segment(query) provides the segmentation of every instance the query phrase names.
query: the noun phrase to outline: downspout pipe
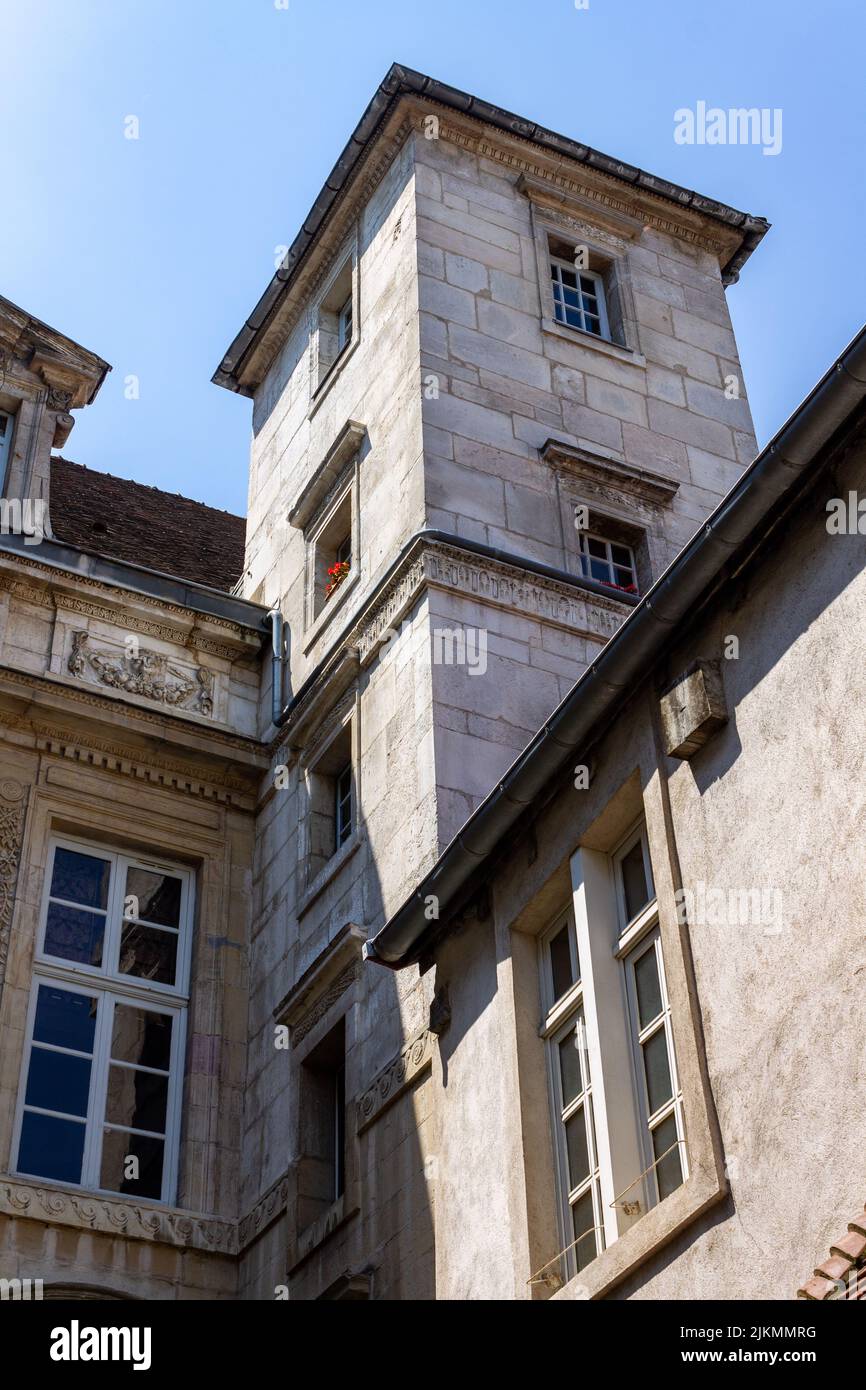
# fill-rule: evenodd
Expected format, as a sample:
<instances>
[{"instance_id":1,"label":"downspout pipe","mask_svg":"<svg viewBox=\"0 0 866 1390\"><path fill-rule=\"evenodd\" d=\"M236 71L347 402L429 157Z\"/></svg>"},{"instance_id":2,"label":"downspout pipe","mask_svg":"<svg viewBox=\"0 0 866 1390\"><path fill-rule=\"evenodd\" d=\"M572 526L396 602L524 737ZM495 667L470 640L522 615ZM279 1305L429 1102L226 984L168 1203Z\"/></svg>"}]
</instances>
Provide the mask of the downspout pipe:
<instances>
[{"instance_id":1,"label":"downspout pipe","mask_svg":"<svg viewBox=\"0 0 866 1390\"><path fill-rule=\"evenodd\" d=\"M350 632L376 603L385 588L413 549L424 542L443 544L568 585L578 592L586 592L618 601L627 607L637 606L638 598L624 591L614 594L611 587L593 579L576 575L545 563L442 530L430 528L417 531L405 542L397 556L368 595L359 611L354 613L332 644L332 651L339 650ZM285 686L287 661L285 649L287 630L279 607L275 606L268 614L271 630L272 656L272 722L277 729L283 727L297 706L320 677L328 661L319 664L293 697L283 706L283 691Z\"/></svg>"},{"instance_id":2,"label":"downspout pipe","mask_svg":"<svg viewBox=\"0 0 866 1390\"><path fill-rule=\"evenodd\" d=\"M727 560L737 551L783 497L799 483L820 450L866 398L866 326L842 354L643 599L495 787L466 822L407 901L364 946L364 959L398 970L418 959L433 928L426 912L431 898L437 900L439 920L447 919L448 908L527 807L594 732L653 665L681 620L694 608Z\"/></svg>"}]
</instances>

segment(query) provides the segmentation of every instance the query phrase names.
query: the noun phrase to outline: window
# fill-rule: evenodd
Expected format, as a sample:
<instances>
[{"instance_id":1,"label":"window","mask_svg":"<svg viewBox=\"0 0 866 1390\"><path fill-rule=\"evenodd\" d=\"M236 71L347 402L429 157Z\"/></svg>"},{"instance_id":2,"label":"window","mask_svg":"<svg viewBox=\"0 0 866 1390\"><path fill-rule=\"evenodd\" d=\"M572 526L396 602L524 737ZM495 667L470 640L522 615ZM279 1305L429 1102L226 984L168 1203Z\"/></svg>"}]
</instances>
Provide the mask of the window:
<instances>
[{"instance_id":1,"label":"window","mask_svg":"<svg viewBox=\"0 0 866 1390\"><path fill-rule=\"evenodd\" d=\"M340 848L350 840L355 826L355 792L352 756L352 725L350 719L340 727L339 731L311 767L308 774L309 802L309 848L307 870L307 883L311 882Z\"/></svg>"},{"instance_id":2,"label":"window","mask_svg":"<svg viewBox=\"0 0 866 1390\"><path fill-rule=\"evenodd\" d=\"M565 260L551 254L550 267L553 294L554 316L557 322L608 339L609 335L604 286L601 275L595 271L578 269L573 261Z\"/></svg>"},{"instance_id":3,"label":"window","mask_svg":"<svg viewBox=\"0 0 866 1390\"><path fill-rule=\"evenodd\" d=\"M353 309L351 293L341 308L338 315L338 351L341 352L351 342L352 332L352 325Z\"/></svg>"},{"instance_id":4,"label":"window","mask_svg":"<svg viewBox=\"0 0 866 1390\"><path fill-rule=\"evenodd\" d=\"M604 1246L598 1156L596 1147L592 1087L587 1047L580 972L573 917L570 912L547 934L544 947L548 1009L543 1029L548 1048L557 1163L567 1245L571 1246L567 1259L572 1274L590 1262Z\"/></svg>"},{"instance_id":5,"label":"window","mask_svg":"<svg viewBox=\"0 0 866 1390\"><path fill-rule=\"evenodd\" d=\"M193 886L189 870L102 850L99 846L63 839L51 845L29 1013L16 1147L16 1172L97 1190L165 1201L174 1200Z\"/></svg>"},{"instance_id":6,"label":"window","mask_svg":"<svg viewBox=\"0 0 866 1390\"><path fill-rule=\"evenodd\" d=\"M578 537L581 571L584 576L625 592L637 594L638 590L637 568L634 553L630 546L609 540L586 531L578 531Z\"/></svg>"},{"instance_id":7,"label":"window","mask_svg":"<svg viewBox=\"0 0 866 1390\"><path fill-rule=\"evenodd\" d=\"M335 839L337 849L351 836L353 819L352 814L352 772L351 763L347 763L337 774L335 778Z\"/></svg>"},{"instance_id":8,"label":"window","mask_svg":"<svg viewBox=\"0 0 866 1390\"><path fill-rule=\"evenodd\" d=\"M298 1168L298 1229L305 1229L343 1195L345 1187L346 1124L345 1073L345 1019L341 1020L303 1061L300 1070L300 1152Z\"/></svg>"},{"instance_id":9,"label":"window","mask_svg":"<svg viewBox=\"0 0 866 1390\"><path fill-rule=\"evenodd\" d=\"M541 1033L547 1050L563 1254L567 1277L573 1277L625 1231L632 1222L679 1187L687 1175L681 1093L678 1084L653 877L645 828L640 824L610 856L581 848L572 859L576 904L543 935L541 942L542 999L544 1011Z\"/></svg>"},{"instance_id":10,"label":"window","mask_svg":"<svg viewBox=\"0 0 866 1390\"><path fill-rule=\"evenodd\" d=\"M315 311L315 330L314 341L316 368L314 375L315 388L322 384L339 358L351 345L354 335L354 255L350 254L345 259L320 300Z\"/></svg>"},{"instance_id":11,"label":"window","mask_svg":"<svg viewBox=\"0 0 866 1390\"><path fill-rule=\"evenodd\" d=\"M3 486L5 493L5 479L10 455L14 421L12 416L7 412L0 410L0 482Z\"/></svg>"},{"instance_id":12,"label":"window","mask_svg":"<svg viewBox=\"0 0 866 1390\"><path fill-rule=\"evenodd\" d=\"M345 585L351 573L353 557L353 510L354 486L350 482L327 509L313 530L310 539L311 619L315 619L328 605L333 603L335 594Z\"/></svg>"}]
</instances>

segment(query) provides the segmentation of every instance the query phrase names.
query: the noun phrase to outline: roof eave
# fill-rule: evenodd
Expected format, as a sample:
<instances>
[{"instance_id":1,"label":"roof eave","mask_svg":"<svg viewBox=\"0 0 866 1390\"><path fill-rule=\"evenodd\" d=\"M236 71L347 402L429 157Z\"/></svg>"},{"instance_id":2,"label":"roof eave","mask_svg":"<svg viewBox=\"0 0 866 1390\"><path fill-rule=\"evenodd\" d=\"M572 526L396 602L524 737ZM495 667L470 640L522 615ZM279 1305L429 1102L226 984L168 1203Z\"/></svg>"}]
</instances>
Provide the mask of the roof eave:
<instances>
[{"instance_id":1,"label":"roof eave","mask_svg":"<svg viewBox=\"0 0 866 1390\"><path fill-rule=\"evenodd\" d=\"M576 161L678 206L701 214L741 234L739 244L721 269L725 284L734 283L747 259L771 226L766 219L748 214L616 159L402 65L392 64L324 183L303 224L257 304L230 345L211 381L250 398L256 389L243 381L244 367L265 328L273 318L339 196L343 193L395 103L403 96L422 95L443 106L480 119L495 128L536 144L545 150Z\"/></svg>"}]
</instances>

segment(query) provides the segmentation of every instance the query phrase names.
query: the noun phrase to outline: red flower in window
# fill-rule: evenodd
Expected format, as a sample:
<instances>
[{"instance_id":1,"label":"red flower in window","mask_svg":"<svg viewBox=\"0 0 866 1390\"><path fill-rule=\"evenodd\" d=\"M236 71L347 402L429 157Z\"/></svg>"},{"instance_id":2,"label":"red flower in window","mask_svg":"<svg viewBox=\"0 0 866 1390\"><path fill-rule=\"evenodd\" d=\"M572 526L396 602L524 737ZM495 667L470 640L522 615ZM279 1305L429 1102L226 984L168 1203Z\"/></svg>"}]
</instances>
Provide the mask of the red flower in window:
<instances>
[{"instance_id":1,"label":"red flower in window","mask_svg":"<svg viewBox=\"0 0 866 1390\"><path fill-rule=\"evenodd\" d=\"M329 581L326 586L325 591L325 598L328 599L345 579L350 571L350 563L347 561L340 561L330 566L327 571Z\"/></svg>"}]
</instances>

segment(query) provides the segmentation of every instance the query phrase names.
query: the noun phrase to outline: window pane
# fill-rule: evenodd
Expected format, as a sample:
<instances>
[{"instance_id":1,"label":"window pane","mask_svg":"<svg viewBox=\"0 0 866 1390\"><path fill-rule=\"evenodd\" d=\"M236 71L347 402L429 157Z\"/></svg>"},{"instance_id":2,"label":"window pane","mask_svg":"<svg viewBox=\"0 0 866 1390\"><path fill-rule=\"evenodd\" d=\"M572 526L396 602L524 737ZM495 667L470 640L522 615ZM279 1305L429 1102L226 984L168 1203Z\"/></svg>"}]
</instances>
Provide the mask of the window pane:
<instances>
[{"instance_id":1,"label":"window pane","mask_svg":"<svg viewBox=\"0 0 866 1390\"><path fill-rule=\"evenodd\" d=\"M113 1059L167 1071L169 1067L173 1019L171 1015L146 1010L126 1005L116 1004L114 1011L111 1055Z\"/></svg>"},{"instance_id":2,"label":"window pane","mask_svg":"<svg viewBox=\"0 0 866 1390\"><path fill-rule=\"evenodd\" d=\"M574 1237L578 1242L575 1249L578 1270L582 1269L596 1257L597 1245L592 1196L591 1189L580 1197L572 1206L572 1216Z\"/></svg>"},{"instance_id":3,"label":"window pane","mask_svg":"<svg viewBox=\"0 0 866 1390\"><path fill-rule=\"evenodd\" d=\"M168 1076L129 1067L111 1065L109 1072L105 1118L108 1122L164 1134L166 1127L168 1088Z\"/></svg>"},{"instance_id":4,"label":"window pane","mask_svg":"<svg viewBox=\"0 0 866 1390\"><path fill-rule=\"evenodd\" d=\"M662 1013L662 1002L655 945L636 960L634 967L639 1023L641 1030Z\"/></svg>"},{"instance_id":5,"label":"window pane","mask_svg":"<svg viewBox=\"0 0 866 1390\"><path fill-rule=\"evenodd\" d=\"M175 983L178 936L176 932L149 927L136 923L124 923L122 932L119 968L119 973L171 984Z\"/></svg>"},{"instance_id":6,"label":"window pane","mask_svg":"<svg viewBox=\"0 0 866 1390\"><path fill-rule=\"evenodd\" d=\"M606 547L604 541L591 537L587 537L587 545L590 555L597 556L601 558L606 558Z\"/></svg>"},{"instance_id":7,"label":"window pane","mask_svg":"<svg viewBox=\"0 0 866 1390\"><path fill-rule=\"evenodd\" d=\"M50 895L92 907L106 908L110 873L110 862L98 857L58 847L55 853Z\"/></svg>"},{"instance_id":8,"label":"window pane","mask_svg":"<svg viewBox=\"0 0 866 1390\"><path fill-rule=\"evenodd\" d=\"M570 989L575 982L572 966L569 938L569 929L567 923L551 940L549 947L554 999L558 999Z\"/></svg>"},{"instance_id":9,"label":"window pane","mask_svg":"<svg viewBox=\"0 0 866 1390\"><path fill-rule=\"evenodd\" d=\"M650 899L650 891L646 876L643 857L642 844L640 838L620 862L626 908L627 920L631 921Z\"/></svg>"},{"instance_id":10,"label":"window pane","mask_svg":"<svg viewBox=\"0 0 866 1390\"><path fill-rule=\"evenodd\" d=\"M642 1047L648 1097L649 1111L651 1115L673 1096L665 1030L661 1026Z\"/></svg>"},{"instance_id":11,"label":"window pane","mask_svg":"<svg viewBox=\"0 0 866 1390\"><path fill-rule=\"evenodd\" d=\"M48 1050L34 1046L31 1051L28 1077L25 1095L25 1104L56 1111L66 1114L86 1117L87 1113L90 1086L91 1064L90 1060Z\"/></svg>"},{"instance_id":12,"label":"window pane","mask_svg":"<svg viewBox=\"0 0 866 1390\"><path fill-rule=\"evenodd\" d=\"M568 1157L569 1177L569 1190L573 1190L590 1175L584 1108L582 1105L564 1124Z\"/></svg>"},{"instance_id":13,"label":"window pane","mask_svg":"<svg viewBox=\"0 0 866 1390\"><path fill-rule=\"evenodd\" d=\"M121 1131L105 1130L103 1140L100 1185L106 1190L126 1194L159 1199L162 1191L162 1175L164 1155L164 1141ZM130 1163L129 1159L135 1159L138 1163Z\"/></svg>"},{"instance_id":14,"label":"window pane","mask_svg":"<svg viewBox=\"0 0 866 1390\"><path fill-rule=\"evenodd\" d=\"M94 1041L97 998L46 985L40 985L38 995L34 1026L34 1040L92 1054Z\"/></svg>"},{"instance_id":15,"label":"window pane","mask_svg":"<svg viewBox=\"0 0 866 1390\"><path fill-rule=\"evenodd\" d=\"M660 1201L682 1183L682 1168L679 1145L675 1143L677 1139L675 1116L671 1115L655 1128L652 1134L655 1159L663 1154L667 1154L657 1165L655 1170L658 1183Z\"/></svg>"},{"instance_id":16,"label":"window pane","mask_svg":"<svg viewBox=\"0 0 866 1390\"><path fill-rule=\"evenodd\" d=\"M57 1181L76 1183L80 1182L86 1127L83 1123L36 1114L24 1111L17 1167L19 1171Z\"/></svg>"},{"instance_id":17,"label":"window pane","mask_svg":"<svg viewBox=\"0 0 866 1390\"><path fill-rule=\"evenodd\" d=\"M603 583L608 583L610 580L610 571L607 562L602 560L593 558L591 561L591 577Z\"/></svg>"},{"instance_id":18,"label":"window pane","mask_svg":"<svg viewBox=\"0 0 866 1390\"><path fill-rule=\"evenodd\" d=\"M580 1063L579 1045L581 1033L577 1024L559 1044L559 1051L563 1106L567 1106L579 1096L583 1088Z\"/></svg>"},{"instance_id":19,"label":"window pane","mask_svg":"<svg viewBox=\"0 0 866 1390\"><path fill-rule=\"evenodd\" d=\"M98 966L102 964L102 953L106 919L104 915L50 902L46 921L45 950L47 954L78 962Z\"/></svg>"},{"instance_id":20,"label":"window pane","mask_svg":"<svg viewBox=\"0 0 866 1390\"><path fill-rule=\"evenodd\" d=\"M619 545L611 544L611 555L615 563L631 568L631 557L628 549Z\"/></svg>"},{"instance_id":21,"label":"window pane","mask_svg":"<svg viewBox=\"0 0 866 1390\"><path fill-rule=\"evenodd\" d=\"M174 876L131 867L127 874L125 898L134 897L138 904L138 911L124 911L124 916L136 916L147 921L173 927L179 927L182 880Z\"/></svg>"}]
</instances>

